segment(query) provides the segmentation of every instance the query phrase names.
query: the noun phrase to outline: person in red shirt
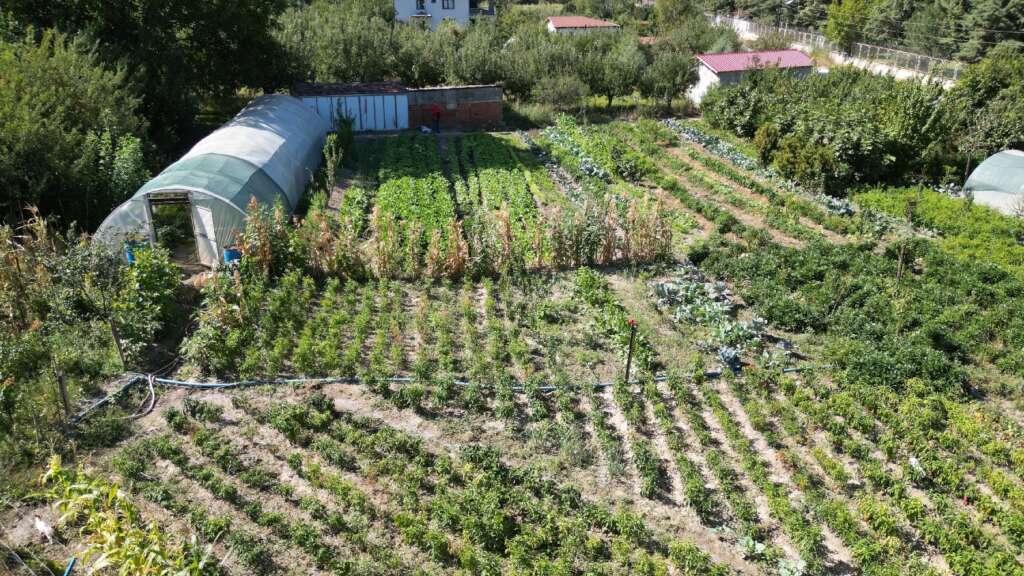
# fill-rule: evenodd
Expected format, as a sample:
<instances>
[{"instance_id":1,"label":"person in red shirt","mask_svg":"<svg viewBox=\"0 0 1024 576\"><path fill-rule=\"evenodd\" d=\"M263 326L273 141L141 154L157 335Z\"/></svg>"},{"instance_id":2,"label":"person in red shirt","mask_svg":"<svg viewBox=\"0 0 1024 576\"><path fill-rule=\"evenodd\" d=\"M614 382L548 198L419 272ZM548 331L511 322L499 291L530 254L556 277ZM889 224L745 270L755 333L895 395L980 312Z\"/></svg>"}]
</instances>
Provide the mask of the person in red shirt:
<instances>
[{"instance_id":1,"label":"person in red shirt","mask_svg":"<svg viewBox=\"0 0 1024 576\"><path fill-rule=\"evenodd\" d=\"M442 110L438 104L434 103L430 108L433 124L433 129L436 134L440 131L440 119Z\"/></svg>"}]
</instances>

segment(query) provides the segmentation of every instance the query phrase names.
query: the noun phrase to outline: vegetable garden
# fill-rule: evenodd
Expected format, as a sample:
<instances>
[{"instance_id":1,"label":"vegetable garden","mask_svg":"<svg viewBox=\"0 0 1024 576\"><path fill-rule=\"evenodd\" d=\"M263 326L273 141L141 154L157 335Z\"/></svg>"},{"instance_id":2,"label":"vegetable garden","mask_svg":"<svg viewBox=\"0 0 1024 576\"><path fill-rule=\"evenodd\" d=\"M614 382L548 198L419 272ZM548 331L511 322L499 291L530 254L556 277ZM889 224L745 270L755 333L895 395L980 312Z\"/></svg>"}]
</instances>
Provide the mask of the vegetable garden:
<instances>
[{"instance_id":1,"label":"vegetable garden","mask_svg":"<svg viewBox=\"0 0 1024 576\"><path fill-rule=\"evenodd\" d=\"M689 121L643 122L587 126L562 117L554 126L532 134L406 135L358 141L337 188L313 196L306 218L292 223L273 210L253 211L242 242L243 262L206 283L175 379L257 383L243 390L192 391L161 387L159 408L134 426L139 432L79 471L56 462L28 503L70 512L59 528L88 564L106 556L128 565L150 555L159 574L752 574L989 575L1024 574L1024 331L1019 268L1008 240L1016 227L956 217L944 201L926 198L906 220L906 198L884 190L855 195L853 204L830 201L778 176ZM114 488L119 496L97 504L88 495ZM973 236L1005 251L964 247ZM148 524L173 527L158 537Z\"/></svg>"}]
</instances>

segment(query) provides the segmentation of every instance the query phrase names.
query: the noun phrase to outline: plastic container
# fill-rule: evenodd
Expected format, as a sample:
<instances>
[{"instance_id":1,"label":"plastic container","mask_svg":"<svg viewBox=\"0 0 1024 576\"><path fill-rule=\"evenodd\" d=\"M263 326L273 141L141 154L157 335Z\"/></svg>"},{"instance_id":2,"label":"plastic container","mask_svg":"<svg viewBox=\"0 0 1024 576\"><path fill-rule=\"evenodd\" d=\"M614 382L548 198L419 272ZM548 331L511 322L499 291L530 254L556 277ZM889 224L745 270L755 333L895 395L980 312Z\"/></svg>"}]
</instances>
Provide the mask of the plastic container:
<instances>
[{"instance_id":1,"label":"plastic container","mask_svg":"<svg viewBox=\"0 0 1024 576\"><path fill-rule=\"evenodd\" d=\"M137 240L126 240L124 249L126 260L130 265L135 263L135 251L148 245L149 242Z\"/></svg>"},{"instance_id":2,"label":"plastic container","mask_svg":"<svg viewBox=\"0 0 1024 576\"><path fill-rule=\"evenodd\" d=\"M240 261L242 256L240 249L236 248L224 248L222 252L223 252L223 263L228 264L236 263Z\"/></svg>"}]
</instances>

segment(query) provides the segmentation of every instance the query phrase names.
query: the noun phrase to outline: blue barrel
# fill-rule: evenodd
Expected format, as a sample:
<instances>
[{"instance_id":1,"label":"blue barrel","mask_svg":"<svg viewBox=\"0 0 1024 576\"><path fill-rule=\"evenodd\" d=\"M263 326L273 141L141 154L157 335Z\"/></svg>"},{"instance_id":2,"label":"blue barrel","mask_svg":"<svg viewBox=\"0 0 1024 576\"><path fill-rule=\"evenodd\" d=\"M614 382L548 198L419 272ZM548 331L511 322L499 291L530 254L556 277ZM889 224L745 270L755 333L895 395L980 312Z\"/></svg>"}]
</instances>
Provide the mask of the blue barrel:
<instances>
[{"instance_id":1,"label":"blue barrel","mask_svg":"<svg viewBox=\"0 0 1024 576\"><path fill-rule=\"evenodd\" d=\"M240 249L236 248L223 248L223 260L225 264L231 264L240 261L242 256Z\"/></svg>"},{"instance_id":2,"label":"blue barrel","mask_svg":"<svg viewBox=\"0 0 1024 576\"><path fill-rule=\"evenodd\" d=\"M135 251L140 248L149 245L147 241L130 240L126 241L124 250L126 259L130 265L135 263Z\"/></svg>"}]
</instances>

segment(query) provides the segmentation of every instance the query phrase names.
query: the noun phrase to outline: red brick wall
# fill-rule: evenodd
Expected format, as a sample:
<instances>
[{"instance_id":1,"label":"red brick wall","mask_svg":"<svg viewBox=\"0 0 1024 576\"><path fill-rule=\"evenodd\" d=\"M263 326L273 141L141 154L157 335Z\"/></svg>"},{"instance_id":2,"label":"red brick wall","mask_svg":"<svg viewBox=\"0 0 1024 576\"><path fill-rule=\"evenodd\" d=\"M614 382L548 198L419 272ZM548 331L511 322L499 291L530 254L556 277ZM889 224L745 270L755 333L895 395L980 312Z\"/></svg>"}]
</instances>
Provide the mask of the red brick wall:
<instances>
[{"instance_id":1,"label":"red brick wall","mask_svg":"<svg viewBox=\"0 0 1024 576\"><path fill-rule=\"evenodd\" d=\"M442 111L440 119L441 130L494 128L502 122L502 102L496 102L465 102L456 104L454 108L450 108L443 102L437 102ZM409 110L409 126L414 129L424 126L432 127L433 121L431 111L432 103L427 103L418 105L410 103Z\"/></svg>"}]
</instances>

